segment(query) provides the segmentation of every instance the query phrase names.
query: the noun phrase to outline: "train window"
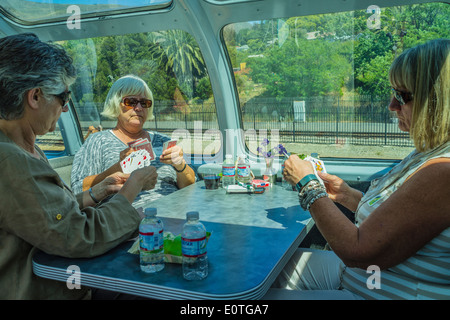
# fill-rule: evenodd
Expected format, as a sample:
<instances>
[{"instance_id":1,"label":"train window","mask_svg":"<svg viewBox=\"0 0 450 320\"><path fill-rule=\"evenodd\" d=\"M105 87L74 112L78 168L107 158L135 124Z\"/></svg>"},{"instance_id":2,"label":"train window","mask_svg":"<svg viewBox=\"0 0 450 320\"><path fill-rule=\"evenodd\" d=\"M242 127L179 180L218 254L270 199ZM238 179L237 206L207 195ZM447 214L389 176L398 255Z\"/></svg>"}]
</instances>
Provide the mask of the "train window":
<instances>
[{"instance_id":1,"label":"train window","mask_svg":"<svg viewBox=\"0 0 450 320\"><path fill-rule=\"evenodd\" d=\"M102 117L103 104L109 89L115 80L128 74L134 74L145 80L154 94L154 119L146 122L144 128L162 133L174 138L178 139L185 153L189 154L206 152L212 156L220 149L220 135L211 134L211 139L205 142L209 148L200 145L204 142L195 140L195 136L198 132L200 137L207 131L214 133L218 133L218 126L215 103L208 74L199 47L192 36L182 30L169 30L160 32L131 34L119 36L111 36L59 42L73 58L79 75L76 81L71 87L72 95L72 105L76 110L84 139L95 131L114 128L117 122Z\"/></svg>"},{"instance_id":2,"label":"train window","mask_svg":"<svg viewBox=\"0 0 450 320\"><path fill-rule=\"evenodd\" d=\"M76 1L72 0L55 1L43 0L4 0L0 7L0 12L9 18L21 24L35 24L54 21L64 21L73 16L79 15L82 11L85 18L91 16L96 17L127 12L140 12L144 10L154 10L170 6L172 0L154 0L150 1L146 0L120 1L106 1L94 3L90 0L80 0Z\"/></svg>"},{"instance_id":3,"label":"train window","mask_svg":"<svg viewBox=\"0 0 450 320\"><path fill-rule=\"evenodd\" d=\"M367 10L235 23L227 25L222 32L232 66L240 101L240 111L244 130L267 130L267 136L273 135L292 152L308 154L316 151L322 157L354 158L401 159L412 151L413 145L407 133L398 130L396 115L389 112L388 107L391 96L391 90L387 75L390 64L403 50L431 39L449 37L448 19L450 12L450 5L443 3L424 4L381 8L372 5ZM257 144L247 143L250 151L256 153Z\"/></svg>"}]
</instances>

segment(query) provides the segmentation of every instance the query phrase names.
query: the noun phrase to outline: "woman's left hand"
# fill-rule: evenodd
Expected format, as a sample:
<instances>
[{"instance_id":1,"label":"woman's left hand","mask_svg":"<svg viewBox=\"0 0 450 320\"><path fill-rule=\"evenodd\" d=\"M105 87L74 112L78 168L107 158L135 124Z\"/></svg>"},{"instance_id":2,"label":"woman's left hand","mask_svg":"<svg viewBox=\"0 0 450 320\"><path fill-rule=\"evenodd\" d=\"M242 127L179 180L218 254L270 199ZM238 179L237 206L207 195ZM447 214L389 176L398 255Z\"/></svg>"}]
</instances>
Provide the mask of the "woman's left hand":
<instances>
[{"instance_id":1,"label":"woman's left hand","mask_svg":"<svg viewBox=\"0 0 450 320\"><path fill-rule=\"evenodd\" d=\"M296 185L303 177L309 174L314 174L314 170L311 163L307 161L301 159L296 155L291 155L284 163L285 167L283 173L283 175L287 182L292 185Z\"/></svg>"},{"instance_id":2,"label":"woman's left hand","mask_svg":"<svg viewBox=\"0 0 450 320\"><path fill-rule=\"evenodd\" d=\"M163 151L162 155L160 156L160 160L162 163L169 164L173 166L177 169L181 169L184 165L183 151L181 147L177 145Z\"/></svg>"}]
</instances>

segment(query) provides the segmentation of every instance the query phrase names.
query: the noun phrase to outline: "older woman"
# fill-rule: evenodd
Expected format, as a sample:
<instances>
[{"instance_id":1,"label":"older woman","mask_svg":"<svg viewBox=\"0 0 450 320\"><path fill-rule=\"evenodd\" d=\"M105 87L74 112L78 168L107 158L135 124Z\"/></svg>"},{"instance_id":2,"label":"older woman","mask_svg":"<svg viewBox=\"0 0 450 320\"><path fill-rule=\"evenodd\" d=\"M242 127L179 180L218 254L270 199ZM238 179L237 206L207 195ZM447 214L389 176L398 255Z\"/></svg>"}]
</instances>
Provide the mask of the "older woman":
<instances>
[{"instance_id":1,"label":"older woman","mask_svg":"<svg viewBox=\"0 0 450 320\"><path fill-rule=\"evenodd\" d=\"M32 270L32 257L37 248L49 253L67 257L89 257L102 254L136 234L141 217L131 204L141 190L154 187L156 180L156 171L154 167L143 168L130 174L116 173L107 177L89 191L74 195L49 164L44 154L35 144L36 136L55 130L57 121L62 112L67 112L70 95L69 87L75 80L76 75L71 59L61 47L41 42L33 33L0 38L0 177L0 241L1 245L0 266L0 299L61 299L85 297L89 292L86 287L80 290L69 290L65 283L48 280L34 276ZM95 199L100 200L111 194L115 194L107 204L94 208Z\"/></svg>"},{"instance_id":2,"label":"older woman","mask_svg":"<svg viewBox=\"0 0 450 320\"><path fill-rule=\"evenodd\" d=\"M115 128L99 132L90 136L74 158L71 179L72 187L74 191L86 190L95 185L114 172L121 172L120 161L133 151L128 147L128 143L139 138L147 138L152 144L156 157L151 166L157 167L158 179L155 188L141 193L136 205L150 201L171 193L195 182L195 173L187 164L183 156L183 152L180 146L175 146L163 151L163 143L171 139L158 133L144 130L144 123L149 119L153 119L153 95L147 84L139 77L132 75L127 75L117 80L112 86L106 98L103 116L117 121Z\"/></svg>"},{"instance_id":3,"label":"older woman","mask_svg":"<svg viewBox=\"0 0 450 320\"><path fill-rule=\"evenodd\" d=\"M414 299L450 299L450 293L450 126L450 40L435 40L405 51L394 61L390 71L390 80L393 87L393 97L388 109L397 112L400 130L409 132L415 144L416 150L380 179L375 180L365 195L349 186L337 176L326 174L320 175L325 183L326 189L315 179L311 165L292 155L285 163L284 177L293 185L298 184L300 205L309 210L316 224L333 251L312 252L298 251L278 280L278 287L293 289L344 289L339 292L324 291L323 298ZM337 202L356 212L356 225L350 222L332 202ZM304 291L293 291L295 298L309 298L312 294ZM273 289L268 297L275 297L284 291Z\"/></svg>"}]
</instances>

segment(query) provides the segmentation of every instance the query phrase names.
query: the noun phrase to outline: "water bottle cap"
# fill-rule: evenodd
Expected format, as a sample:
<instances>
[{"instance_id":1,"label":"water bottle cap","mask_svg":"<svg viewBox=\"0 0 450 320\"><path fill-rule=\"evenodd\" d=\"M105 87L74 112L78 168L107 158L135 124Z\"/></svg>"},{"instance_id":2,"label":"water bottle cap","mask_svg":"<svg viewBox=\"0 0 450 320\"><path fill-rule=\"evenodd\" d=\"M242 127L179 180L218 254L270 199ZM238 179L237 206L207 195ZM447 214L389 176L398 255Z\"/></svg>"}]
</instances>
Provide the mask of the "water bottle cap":
<instances>
[{"instance_id":1,"label":"water bottle cap","mask_svg":"<svg viewBox=\"0 0 450 320\"><path fill-rule=\"evenodd\" d=\"M230 154L226 154L226 156L224 157L228 158L232 158L232 155Z\"/></svg>"},{"instance_id":2,"label":"water bottle cap","mask_svg":"<svg viewBox=\"0 0 450 320\"><path fill-rule=\"evenodd\" d=\"M147 216L156 216L157 213L157 209L155 208L146 208L144 213L146 217Z\"/></svg>"},{"instance_id":3,"label":"water bottle cap","mask_svg":"<svg viewBox=\"0 0 450 320\"><path fill-rule=\"evenodd\" d=\"M187 212L186 215L187 219L199 219L199 212L195 211L189 211L191 212Z\"/></svg>"}]
</instances>

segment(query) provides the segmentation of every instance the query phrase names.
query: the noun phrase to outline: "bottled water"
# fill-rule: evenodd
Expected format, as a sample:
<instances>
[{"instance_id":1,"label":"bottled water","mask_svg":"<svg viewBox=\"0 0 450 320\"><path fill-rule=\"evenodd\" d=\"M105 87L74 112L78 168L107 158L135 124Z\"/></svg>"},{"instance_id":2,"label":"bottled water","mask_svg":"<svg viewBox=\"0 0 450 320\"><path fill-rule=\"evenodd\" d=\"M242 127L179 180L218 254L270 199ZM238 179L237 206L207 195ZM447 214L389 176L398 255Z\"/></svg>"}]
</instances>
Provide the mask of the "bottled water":
<instances>
[{"instance_id":1,"label":"bottled water","mask_svg":"<svg viewBox=\"0 0 450 320\"><path fill-rule=\"evenodd\" d=\"M229 185L234 185L235 183L235 165L231 154L227 154L225 157L225 160L222 165L222 184L223 188L225 188Z\"/></svg>"},{"instance_id":2,"label":"bottled water","mask_svg":"<svg viewBox=\"0 0 450 320\"><path fill-rule=\"evenodd\" d=\"M140 258L140 266L141 270L147 273L152 273L160 271L164 268L164 247L163 224L156 216L157 211L156 208L146 208L144 213L145 217L141 222L139 228Z\"/></svg>"},{"instance_id":3,"label":"bottled water","mask_svg":"<svg viewBox=\"0 0 450 320\"><path fill-rule=\"evenodd\" d=\"M246 155L242 155L238 157L240 158L239 159L237 167L237 171L236 180L239 182L246 184L250 184L252 179L251 180L250 169L250 164L247 162Z\"/></svg>"},{"instance_id":4,"label":"bottled water","mask_svg":"<svg viewBox=\"0 0 450 320\"><path fill-rule=\"evenodd\" d=\"M199 213L195 211L186 213L187 221L183 227L182 236L182 261L183 277L187 280L201 280L207 277L208 273L208 265L206 245L207 244L206 235L206 230L203 224L199 220Z\"/></svg>"}]
</instances>

